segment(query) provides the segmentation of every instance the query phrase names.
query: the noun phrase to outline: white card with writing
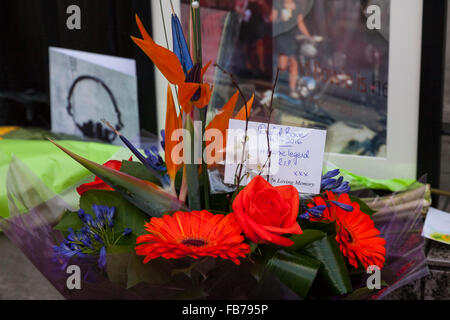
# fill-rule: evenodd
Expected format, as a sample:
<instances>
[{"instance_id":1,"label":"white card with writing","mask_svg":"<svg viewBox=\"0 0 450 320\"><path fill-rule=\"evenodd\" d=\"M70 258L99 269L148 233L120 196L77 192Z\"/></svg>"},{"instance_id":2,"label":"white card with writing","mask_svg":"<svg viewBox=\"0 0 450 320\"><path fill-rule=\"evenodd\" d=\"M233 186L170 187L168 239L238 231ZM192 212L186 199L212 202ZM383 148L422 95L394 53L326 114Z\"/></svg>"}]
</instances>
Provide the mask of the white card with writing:
<instances>
[{"instance_id":1,"label":"white card with writing","mask_svg":"<svg viewBox=\"0 0 450 320\"><path fill-rule=\"evenodd\" d=\"M269 129L269 134L267 134L267 123L253 122L248 123L246 144L244 141L246 125L245 121L231 119L229 123L229 127L227 133L225 171L224 183L236 184L240 177L240 185L247 185L255 175L261 175L266 178L270 172L270 182L273 186L292 185L301 193L314 194L320 193L320 189L326 136L326 130L322 130L270 124ZM271 155L269 160L269 156L268 140ZM244 166L239 165L244 162Z\"/></svg>"}]
</instances>

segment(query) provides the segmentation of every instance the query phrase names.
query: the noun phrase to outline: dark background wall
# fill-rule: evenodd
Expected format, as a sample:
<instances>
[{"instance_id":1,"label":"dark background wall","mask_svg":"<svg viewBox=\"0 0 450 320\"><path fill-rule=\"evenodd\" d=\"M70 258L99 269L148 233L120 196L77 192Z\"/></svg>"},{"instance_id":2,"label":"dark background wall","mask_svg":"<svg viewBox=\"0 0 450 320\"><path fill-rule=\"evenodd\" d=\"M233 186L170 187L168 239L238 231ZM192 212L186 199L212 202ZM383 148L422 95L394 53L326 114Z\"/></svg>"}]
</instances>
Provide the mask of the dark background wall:
<instances>
[{"instance_id":1,"label":"dark background wall","mask_svg":"<svg viewBox=\"0 0 450 320\"><path fill-rule=\"evenodd\" d=\"M133 17L137 12L146 26L151 26L150 0L0 0L0 19L2 27L0 31L0 125L20 125L50 128L48 46L54 46L136 59L138 76L141 127L154 132L156 128L156 122L154 102L153 67L148 58L134 46L129 36L139 34ZM66 26L66 21L69 16L66 12L69 5L78 5L81 9L81 30L69 30Z\"/></svg>"}]
</instances>

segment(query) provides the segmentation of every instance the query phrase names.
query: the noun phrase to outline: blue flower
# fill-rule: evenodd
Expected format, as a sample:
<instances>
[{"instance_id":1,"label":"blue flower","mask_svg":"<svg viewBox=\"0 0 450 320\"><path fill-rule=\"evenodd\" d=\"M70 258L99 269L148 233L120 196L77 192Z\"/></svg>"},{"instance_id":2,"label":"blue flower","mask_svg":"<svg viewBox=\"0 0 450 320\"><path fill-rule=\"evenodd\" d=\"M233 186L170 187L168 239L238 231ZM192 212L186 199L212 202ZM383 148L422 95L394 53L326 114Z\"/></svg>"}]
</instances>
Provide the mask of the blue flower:
<instances>
[{"instance_id":1,"label":"blue flower","mask_svg":"<svg viewBox=\"0 0 450 320\"><path fill-rule=\"evenodd\" d=\"M144 149L144 151L147 156L147 160L154 170L161 172L163 172L167 171L164 162L162 158L159 154L157 146L153 146L149 148L151 149Z\"/></svg>"},{"instance_id":2,"label":"blue flower","mask_svg":"<svg viewBox=\"0 0 450 320\"><path fill-rule=\"evenodd\" d=\"M317 218L318 218L322 217L323 213L323 212L326 208L326 206L324 205L319 205L314 207L308 208L306 212L312 215Z\"/></svg>"},{"instance_id":3,"label":"blue flower","mask_svg":"<svg viewBox=\"0 0 450 320\"><path fill-rule=\"evenodd\" d=\"M68 240L72 242L77 242L78 240L77 236L74 231L73 228L70 228L68 229L69 233L67 237Z\"/></svg>"},{"instance_id":4,"label":"blue flower","mask_svg":"<svg viewBox=\"0 0 450 320\"><path fill-rule=\"evenodd\" d=\"M80 252L78 250L74 250L67 245L67 244L63 242L58 247L57 245L53 246L54 252L59 256L71 257L75 255Z\"/></svg>"},{"instance_id":5,"label":"blue flower","mask_svg":"<svg viewBox=\"0 0 450 320\"><path fill-rule=\"evenodd\" d=\"M84 226L80 229L80 233L81 232L87 236L93 235L95 234L91 229L89 226Z\"/></svg>"},{"instance_id":6,"label":"blue flower","mask_svg":"<svg viewBox=\"0 0 450 320\"><path fill-rule=\"evenodd\" d=\"M127 228L123 231L122 235L125 236L126 236L132 233L132 229L131 228Z\"/></svg>"},{"instance_id":7,"label":"blue flower","mask_svg":"<svg viewBox=\"0 0 450 320\"><path fill-rule=\"evenodd\" d=\"M91 215L90 214L86 214L84 210L82 209L81 208L78 212L78 215L79 217L85 225L89 226L93 223L93 219Z\"/></svg>"},{"instance_id":8,"label":"blue flower","mask_svg":"<svg viewBox=\"0 0 450 320\"><path fill-rule=\"evenodd\" d=\"M339 169L336 169L329 171L324 175L323 174L322 179L329 179L334 177L340 174L340 170Z\"/></svg>"},{"instance_id":9,"label":"blue flower","mask_svg":"<svg viewBox=\"0 0 450 320\"><path fill-rule=\"evenodd\" d=\"M189 70L191 70L193 66L193 63L185 37L182 28L181 24L177 16L173 13L171 22L172 24L173 51L180 61L185 75L187 75Z\"/></svg>"},{"instance_id":10,"label":"blue flower","mask_svg":"<svg viewBox=\"0 0 450 320\"><path fill-rule=\"evenodd\" d=\"M352 212L353 211L353 207L351 205L347 205L339 202L337 201L332 200L331 202L342 209L348 212Z\"/></svg>"},{"instance_id":11,"label":"blue flower","mask_svg":"<svg viewBox=\"0 0 450 320\"><path fill-rule=\"evenodd\" d=\"M106 248L103 246L100 250L98 262L98 267L101 269L106 271Z\"/></svg>"},{"instance_id":12,"label":"blue flower","mask_svg":"<svg viewBox=\"0 0 450 320\"><path fill-rule=\"evenodd\" d=\"M165 150L165 130L161 130L161 138L162 136L161 145L162 149Z\"/></svg>"},{"instance_id":13,"label":"blue flower","mask_svg":"<svg viewBox=\"0 0 450 320\"><path fill-rule=\"evenodd\" d=\"M350 187L348 182L344 182L342 176L337 179L333 178L340 174L340 170L339 169L335 169L326 173L326 174L322 176L321 187L321 193L326 191L330 191L337 194L341 194L350 192Z\"/></svg>"},{"instance_id":14,"label":"blue flower","mask_svg":"<svg viewBox=\"0 0 450 320\"><path fill-rule=\"evenodd\" d=\"M53 248L55 255L61 257L66 258L70 258L77 255L80 256L86 256L81 252L81 248L78 246L69 246L67 243L63 242L58 246L56 244Z\"/></svg>"},{"instance_id":15,"label":"blue flower","mask_svg":"<svg viewBox=\"0 0 450 320\"><path fill-rule=\"evenodd\" d=\"M310 216L309 218L309 214L308 212L304 212L298 216L298 219L305 220L309 220Z\"/></svg>"},{"instance_id":16,"label":"blue flower","mask_svg":"<svg viewBox=\"0 0 450 320\"><path fill-rule=\"evenodd\" d=\"M170 183L170 179L167 173L167 169L163 159L159 154L157 146L153 146L149 148L151 149L144 149L144 151L148 158L147 159L147 163L155 170L161 173L160 177L163 183L164 184L169 185Z\"/></svg>"},{"instance_id":17,"label":"blue flower","mask_svg":"<svg viewBox=\"0 0 450 320\"><path fill-rule=\"evenodd\" d=\"M103 240L98 234L94 234L93 236L96 241L101 244L104 245L104 241Z\"/></svg>"},{"instance_id":18,"label":"blue flower","mask_svg":"<svg viewBox=\"0 0 450 320\"><path fill-rule=\"evenodd\" d=\"M120 238L113 239L119 235L110 231L114 228L115 207L111 207L93 204L92 209L95 216L95 220L92 216L81 209L77 213L84 225L80 230L76 232L71 228L68 229L68 234L61 244L53 246L55 257L60 259L56 260L60 263L63 257L63 265L66 266L71 257L77 256L79 257L98 256L98 267L103 270L106 270L106 248L111 245L115 244ZM132 229L126 227L120 237L128 235L132 233Z\"/></svg>"}]
</instances>

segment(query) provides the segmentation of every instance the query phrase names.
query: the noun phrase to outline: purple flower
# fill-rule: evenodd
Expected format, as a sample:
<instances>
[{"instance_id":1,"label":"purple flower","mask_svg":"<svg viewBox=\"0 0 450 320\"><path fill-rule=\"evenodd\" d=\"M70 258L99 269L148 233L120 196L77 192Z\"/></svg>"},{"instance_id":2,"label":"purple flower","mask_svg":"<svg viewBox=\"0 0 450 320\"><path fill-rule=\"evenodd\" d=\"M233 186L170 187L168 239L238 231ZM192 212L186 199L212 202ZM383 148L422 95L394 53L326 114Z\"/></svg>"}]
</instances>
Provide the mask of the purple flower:
<instances>
[{"instance_id":1,"label":"purple flower","mask_svg":"<svg viewBox=\"0 0 450 320\"><path fill-rule=\"evenodd\" d=\"M161 138L162 136L161 145L162 149L165 150L165 130L161 130Z\"/></svg>"},{"instance_id":2,"label":"purple flower","mask_svg":"<svg viewBox=\"0 0 450 320\"><path fill-rule=\"evenodd\" d=\"M190 55L189 48L183 32L181 24L177 16L174 13L171 20L172 26L173 51L180 61L185 75L187 75L188 71L192 69L193 65L192 59Z\"/></svg>"},{"instance_id":3,"label":"purple flower","mask_svg":"<svg viewBox=\"0 0 450 320\"><path fill-rule=\"evenodd\" d=\"M339 169L335 169L331 171L329 171L324 175L322 177L323 181L325 179L329 179L334 177L340 174L340 170Z\"/></svg>"},{"instance_id":4,"label":"purple flower","mask_svg":"<svg viewBox=\"0 0 450 320\"><path fill-rule=\"evenodd\" d=\"M339 169L335 169L326 173L326 174L322 176L321 187L321 193L326 191L330 191L337 194L341 194L350 192L350 187L348 182L344 182L343 179L344 179L341 175L338 179L334 179L334 176L335 177L340 174L340 173Z\"/></svg>"},{"instance_id":5,"label":"purple flower","mask_svg":"<svg viewBox=\"0 0 450 320\"><path fill-rule=\"evenodd\" d=\"M309 220L310 217L308 212L304 212L298 216L298 219L305 220Z\"/></svg>"},{"instance_id":6,"label":"purple flower","mask_svg":"<svg viewBox=\"0 0 450 320\"><path fill-rule=\"evenodd\" d=\"M158 149L155 145L149 148L151 149L144 149L144 151L147 156L147 163L156 171L161 173L160 178L162 179L163 183L167 185L170 184L170 179L167 173L167 169L163 159L162 158L159 154Z\"/></svg>"},{"instance_id":7,"label":"purple flower","mask_svg":"<svg viewBox=\"0 0 450 320\"><path fill-rule=\"evenodd\" d=\"M132 229L131 228L127 228L123 231L122 235L125 236L126 236L132 233Z\"/></svg>"},{"instance_id":8,"label":"purple flower","mask_svg":"<svg viewBox=\"0 0 450 320\"><path fill-rule=\"evenodd\" d=\"M340 208L348 212L352 212L353 211L353 207L349 205L344 204L337 201L332 200L331 202Z\"/></svg>"},{"instance_id":9,"label":"purple flower","mask_svg":"<svg viewBox=\"0 0 450 320\"><path fill-rule=\"evenodd\" d=\"M80 219L81 219L84 224L89 226L93 223L93 219L91 215L90 214L86 214L84 210L82 209L81 208L78 212L78 215Z\"/></svg>"},{"instance_id":10,"label":"purple flower","mask_svg":"<svg viewBox=\"0 0 450 320\"><path fill-rule=\"evenodd\" d=\"M110 231L114 226L115 207L111 207L93 204L92 209L95 215L95 220L81 208L78 212L78 216L84 225L80 230L76 232L71 228L68 229L68 234L61 244L53 247L55 256L60 262L63 257L65 266L70 258L74 256L83 257L94 257L98 255L98 267L106 271L106 248L116 243L118 239L114 239L115 233ZM125 228L121 236L127 236L133 231L129 228ZM114 234L111 240L110 234Z\"/></svg>"},{"instance_id":11,"label":"purple flower","mask_svg":"<svg viewBox=\"0 0 450 320\"><path fill-rule=\"evenodd\" d=\"M318 218L322 217L323 213L323 212L326 208L326 206L324 205L319 205L314 207L308 208L306 212L312 215L317 218Z\"/></svg>"},{"instance_id":12,"label":"purple flower","mask_svg":"<svg viewBox=\"0 0 450 320\"><path fill-rule=\"evenodd\" d=\"M167 171L165 164L162 158L159 154L157 146L153 146L149 148L151 149L144 149L145 154L147 155L147 159L148 163L152 166L153 169L159 172L163 172Z\"/></svg>"},{"instance_id":13,"label":"purple flower","mask_svg":"<svg viewBox=\"0 0 450 320\"><path fill-rule=\"evenodd\" d=\"M103 240L98 234L94 234L93 236L96 241L101 244L104 245L104 241Z\"/></svg>"},{"instance_id":14,"label":"purple flower","mask_svg":"<svg viewBox=\"0 0 450 320\"><path fill-rule=\"evenodd\" d=\"M60 246L55 245L53 248L56 255L64 257L72 257L82 252L79 250L74 250L65 243L64 242L59 245Z\"/></svg>"},{"instance_id":15,"label":"purple flower","mask_svg":"<svg viewBox=\"0 0 450 320\"><path fill-rule=\"evenodd\" d=\"M103 246L100 250L98 262L98 267L101 269L106 271L106 248Z\"/></svg>"}]
</instances>

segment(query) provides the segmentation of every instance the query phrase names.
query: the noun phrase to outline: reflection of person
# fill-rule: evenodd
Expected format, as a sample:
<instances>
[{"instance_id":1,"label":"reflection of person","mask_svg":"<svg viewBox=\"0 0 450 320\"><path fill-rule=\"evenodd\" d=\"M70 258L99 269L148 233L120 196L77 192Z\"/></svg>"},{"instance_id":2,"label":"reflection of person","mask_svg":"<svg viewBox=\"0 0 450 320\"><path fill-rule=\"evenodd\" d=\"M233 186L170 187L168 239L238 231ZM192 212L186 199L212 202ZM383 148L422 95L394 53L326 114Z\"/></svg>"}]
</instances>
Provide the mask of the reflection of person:
<instances>
[{"instance_id":1,"label":"reflection of person","mask_svg":"<svg viewBox=\"0 0 450 320\"><path fill-rule=\"evenodd\" d=\"M266 53L265 55L266 40L270 40L270 16L271 8L270 1L266 0L241 0L236 2L235 10L242 18L239 40L243 53L243 59L245 59L245 70L251 70L254 74L258 71L263 75L266 71L265 61Z\"/></svg>"},{"instance_id":2,"label":"reflection of person","mask_svg":"<svg viewBox=\"0 0 450 320\"><path fill-rule=\"evenodd\" d=\"M309 12L313 5L313 0L274 0L272 16L274 41L275 45L275 49L278 55L278 66L281 71L289 70L289 83L290 95L294 98L300 98L296 90L296 86L298 75L298 65L297 58L298 50L297 37L300 33L307 37L311 37L310 33L304 22L304 18Z\"/></svg>"}]
</instances>

